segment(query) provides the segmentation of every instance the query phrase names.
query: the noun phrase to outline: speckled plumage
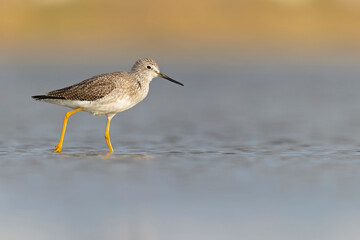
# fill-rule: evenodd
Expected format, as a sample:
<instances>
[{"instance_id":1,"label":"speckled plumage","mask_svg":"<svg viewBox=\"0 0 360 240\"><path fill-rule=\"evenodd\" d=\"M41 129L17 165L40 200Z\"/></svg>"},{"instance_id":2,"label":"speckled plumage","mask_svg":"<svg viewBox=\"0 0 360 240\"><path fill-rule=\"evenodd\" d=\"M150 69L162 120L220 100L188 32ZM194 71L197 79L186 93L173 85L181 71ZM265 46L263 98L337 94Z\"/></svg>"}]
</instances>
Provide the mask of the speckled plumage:
<instances>
[{"instance_id":1,"label":"speckled plumage","mask_svg":"<svg viewBox=\"0 0 360 240\"><path fill-rule=\"evenodd\" d=\"M94 115L107 116L108 120L105 137L111 153L113 151L110 140L109 133L110 122L113 116L118 113L127 110L143 100L147 96L149 89L149 85L153 78L157 77L161 77L178 84L184 85L159 72L158 64L152 59L148 58L138 59L133 66L130 72L116 72L103 74L92 77L74 85L60 89L52 91L44 95L33 96L34 99L68 107L76 110L68 112L65 116L61 138L54 152L61 152L62 144L65 132L68 117L74 113L81 111L85 111Z\"/></svg>"},{"instance_id":2,"label":"speckled plumage","mask_svg":"<svg viewBox=\"0 0 360 240\"><path fill-rule=\"evenodd\" d=\"M50 92L45 95L49 96L58 97L68 100L94 101L107 95L116 88L116 84L114 80L116 78L121 77L122 73L121 72L117 73L109 73L95 76L85 80L77 84L71 86L56 90Z\"/></svg>"},{"instance_id":3,"label":"speckled plumage","mask_svg":"<svg viewBox=\"0 0 360 240\"><path fill-rule=\"evenodd\" d=\"M159 74L159 68L156 62L148 57L137 61L133 66L130 72L116 72L103 74L92 77L74 85L49 92L46 95L34 96L35 99L76 109L81 107L85 111L89 112L95 115L103 115L110 116L128 109L132 107L141 101L147 96L149 89L149 84L153 78ZM147 69L147 66L151 66L151 69Z\"/></svg>"}]
</instances>

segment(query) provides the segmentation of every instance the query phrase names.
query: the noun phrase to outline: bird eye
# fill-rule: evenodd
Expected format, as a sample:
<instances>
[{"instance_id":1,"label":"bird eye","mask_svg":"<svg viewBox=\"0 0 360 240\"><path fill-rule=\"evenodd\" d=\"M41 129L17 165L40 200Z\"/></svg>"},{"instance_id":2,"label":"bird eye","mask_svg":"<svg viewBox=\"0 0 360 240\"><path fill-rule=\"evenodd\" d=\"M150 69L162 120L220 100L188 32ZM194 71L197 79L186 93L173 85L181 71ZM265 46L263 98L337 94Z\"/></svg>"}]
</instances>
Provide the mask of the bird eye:
<instances>
[{"instance_id":1,"label":"bird eye","mask_svg":"<svg viewBox=\"0 0 360 240\"><path fill-rule=\"evenodd\" d=\"M151 69L151 66L147 66L147 69Z\"/></svg>"}]
</instances>

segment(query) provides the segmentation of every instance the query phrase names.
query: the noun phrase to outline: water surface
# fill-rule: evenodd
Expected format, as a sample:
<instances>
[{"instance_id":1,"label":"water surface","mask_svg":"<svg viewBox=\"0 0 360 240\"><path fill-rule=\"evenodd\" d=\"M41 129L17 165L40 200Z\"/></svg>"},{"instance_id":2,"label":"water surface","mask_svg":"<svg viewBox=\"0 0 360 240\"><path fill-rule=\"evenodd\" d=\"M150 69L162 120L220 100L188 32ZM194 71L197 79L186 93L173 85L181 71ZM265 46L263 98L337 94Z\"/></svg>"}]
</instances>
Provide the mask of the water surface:
<instances>
[{"instance_id":1,"label":"water surface","mask_svg":"<svg viewBox=\"0 0 360 240\"><path fill-rule=\"evenodd\" d=\"M108 155L104 134L106 119L83 113L72 114L69 121L62 154L51 153L60 135L65 108L31 100L30 96L68 85L99 73L120 70L115 64L81 65L63 64L57 65L28 63L20 64L1 64L0 69L0 109L0 231L3 239L274 239L356 239L360 217L360 194L358 185L360 178L360 80L360 68L351 63L266 61L251 62L241 61L231 65L194 65L182 62L175 64L160 64L163 72L186 85L181 87L161 79L152 81L149 97L137 106L113 118L110 134L115 152Z\"/></svg>"}]
</instances>

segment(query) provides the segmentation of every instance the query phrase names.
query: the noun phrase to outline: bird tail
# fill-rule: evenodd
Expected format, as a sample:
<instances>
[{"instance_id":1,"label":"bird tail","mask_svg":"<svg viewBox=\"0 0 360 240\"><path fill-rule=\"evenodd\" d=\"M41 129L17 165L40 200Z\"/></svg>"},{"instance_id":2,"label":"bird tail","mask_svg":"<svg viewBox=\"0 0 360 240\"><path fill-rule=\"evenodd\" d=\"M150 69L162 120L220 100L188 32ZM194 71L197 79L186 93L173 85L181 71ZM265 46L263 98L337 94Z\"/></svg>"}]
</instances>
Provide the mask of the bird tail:
<instances>
[{"instance_id":1,"label":"bird tail","mask_svg":"<svg viewBox=\"0 0 360 240\"><path fill-rule=\"evenodd\" d=\"M63 97L50 96L46 95L36 95L31 97L33 98L33 99L41 101L41 100L54 99L66 99Z\"/></svg>"}]
</instances>

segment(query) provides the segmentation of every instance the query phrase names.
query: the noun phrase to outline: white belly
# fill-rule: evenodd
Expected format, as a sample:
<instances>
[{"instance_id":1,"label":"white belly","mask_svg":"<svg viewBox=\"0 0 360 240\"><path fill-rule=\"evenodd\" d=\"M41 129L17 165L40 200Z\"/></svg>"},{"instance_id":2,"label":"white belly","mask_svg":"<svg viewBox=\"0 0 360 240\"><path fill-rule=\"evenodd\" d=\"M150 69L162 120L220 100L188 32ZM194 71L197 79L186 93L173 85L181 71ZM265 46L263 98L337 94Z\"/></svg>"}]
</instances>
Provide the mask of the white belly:
<instances>
[{"instance_id":1,"label":"white belly","mask_svg":"<svg viewBox=\"0 0 360 240\"><path fill-rule=\"evenodd\" d=\"M125 97L121 99L117 99L114 101L106 101L106 99L100 99L96 101L90 101L68 100L50 100L46 102L53 103L64 106L74 109L79 108L84 108L82 110L98 116L104 116L115 115L115 114L126 110L134 106L138 103L144 99L132 99Z\"/></svg>"}]
</instances>

